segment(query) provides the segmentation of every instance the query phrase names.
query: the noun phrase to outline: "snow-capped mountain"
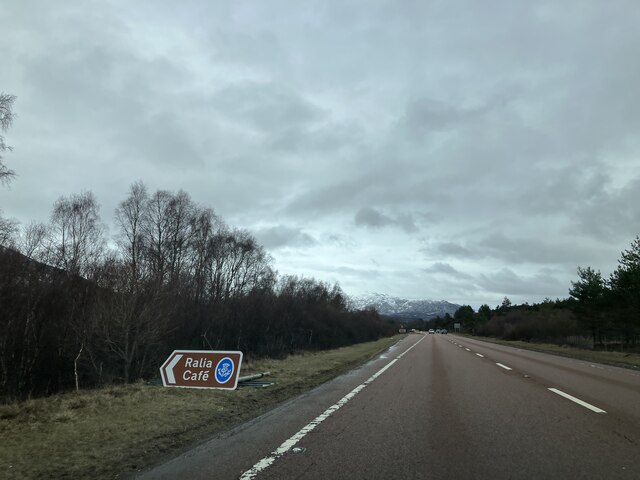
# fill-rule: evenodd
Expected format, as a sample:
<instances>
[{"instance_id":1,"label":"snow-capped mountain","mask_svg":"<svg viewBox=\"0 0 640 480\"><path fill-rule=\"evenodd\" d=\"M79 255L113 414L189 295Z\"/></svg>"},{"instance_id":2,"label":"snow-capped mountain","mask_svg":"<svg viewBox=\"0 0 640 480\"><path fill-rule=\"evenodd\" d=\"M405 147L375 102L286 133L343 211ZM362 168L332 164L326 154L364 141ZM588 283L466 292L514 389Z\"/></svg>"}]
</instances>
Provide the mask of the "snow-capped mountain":
<instances>
[{"instance_id":1,"label":"snow-capped mountain","mask_svg":"<svg viewBox=\"0 0 640 480\"><path fill-rule=\"evenodd\" d=\"M444 316L447 312L452 316L460 306L443 300L437 301L422 299L413 300L400 298L385 294L373 293L351 298L352 308L358 310L369 308L374 308L382 315L390 316L403 319L428 319L440 316Z\"/></svg>"}]
</instances>

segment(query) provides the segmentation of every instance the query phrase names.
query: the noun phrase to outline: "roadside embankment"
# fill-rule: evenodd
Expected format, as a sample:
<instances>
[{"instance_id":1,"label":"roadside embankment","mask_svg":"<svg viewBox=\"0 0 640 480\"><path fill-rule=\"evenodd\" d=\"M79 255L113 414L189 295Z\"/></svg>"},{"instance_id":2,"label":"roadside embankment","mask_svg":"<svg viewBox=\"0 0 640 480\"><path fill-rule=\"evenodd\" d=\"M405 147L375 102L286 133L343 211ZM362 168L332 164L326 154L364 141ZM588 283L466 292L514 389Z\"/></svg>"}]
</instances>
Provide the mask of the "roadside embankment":
<instances>
[{"instance_id":1,"label":"roadside embankment","mask_svg":"<svg viewBox=\"0 0 640 480\"><path fill-rule=\"evenodd\" d=\"M66 478L70 479L93 478L117 478L120 473L137 470L170 456L259 415L279 404L360 365L398 341L401 335L333 350L293 355L282 360L266 359L244 362L240 375L269 371L275 384L266 388L243 388L233 391L168 388L140 383L58 395L0 406L0 436L2 440L0 451L0 478L15 479Z\"/></svg>"}]
</instances>

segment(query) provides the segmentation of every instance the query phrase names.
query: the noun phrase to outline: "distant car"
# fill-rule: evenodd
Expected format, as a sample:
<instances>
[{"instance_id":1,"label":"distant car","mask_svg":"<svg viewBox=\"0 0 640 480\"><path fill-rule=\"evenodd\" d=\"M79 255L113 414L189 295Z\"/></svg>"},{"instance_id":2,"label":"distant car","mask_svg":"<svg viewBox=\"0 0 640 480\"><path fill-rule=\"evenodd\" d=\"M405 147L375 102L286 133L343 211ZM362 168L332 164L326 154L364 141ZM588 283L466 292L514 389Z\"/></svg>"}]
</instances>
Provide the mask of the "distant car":
<instances>
[{"instance_id":1,"label":"distant car","mask_svg":"<svg viewBox=\"0 0 640 480\"><path fill-rule=\"evenodd\" d=\"M429 329L428 333L431 334L435 334L435 333L434 329Z\"/></svg>"},{"instance_id":2,"label":"distant car","mask_svg":"<svg viewBox=\"0 0 640 480\"><path fill-rule=\"evenodd\" d=\"M442 333L441 332L441 330L440 329L436 329L435 333L438 334Z\"/></svg>"},{"instance_id":3,"label":"distant car","mask_svg":"<svg viewBox=\"0 0 640 480\"><path fill-rule=\"evenodd\" d=\"M442 329L440 333L442 334L446 334L449 332L445 329Z\"/></svg>"}]
</instances>

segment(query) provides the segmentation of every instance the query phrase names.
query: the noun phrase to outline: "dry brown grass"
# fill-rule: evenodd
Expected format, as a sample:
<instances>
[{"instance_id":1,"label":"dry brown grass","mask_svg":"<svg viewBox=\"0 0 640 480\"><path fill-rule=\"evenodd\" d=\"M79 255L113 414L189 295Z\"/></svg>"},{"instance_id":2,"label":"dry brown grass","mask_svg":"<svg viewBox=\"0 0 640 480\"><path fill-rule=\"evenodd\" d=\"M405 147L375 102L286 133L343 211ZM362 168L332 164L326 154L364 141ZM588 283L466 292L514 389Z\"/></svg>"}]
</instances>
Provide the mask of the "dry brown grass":
<instances>
[{"instance_id":1,"label":"dry brown grass","mask_svg":"<svg viewBox=\"0 0 640 480\"><path fill-rule=\"evenodd\" d=\"M271 371L275 386L259 389L244 388L235 391L178 389L140 383L65 394L8 405L0 406L0 478L15 479L31 479L54 478L67 479L96 478L115 478L121 473L142 468L172 453L182 450L258 415L289 399L365 362L397 341L398 337L333 350L292 356L284 360L246 361L242 368L242 375L260 371Z\"/></svg>"}]
</instances>

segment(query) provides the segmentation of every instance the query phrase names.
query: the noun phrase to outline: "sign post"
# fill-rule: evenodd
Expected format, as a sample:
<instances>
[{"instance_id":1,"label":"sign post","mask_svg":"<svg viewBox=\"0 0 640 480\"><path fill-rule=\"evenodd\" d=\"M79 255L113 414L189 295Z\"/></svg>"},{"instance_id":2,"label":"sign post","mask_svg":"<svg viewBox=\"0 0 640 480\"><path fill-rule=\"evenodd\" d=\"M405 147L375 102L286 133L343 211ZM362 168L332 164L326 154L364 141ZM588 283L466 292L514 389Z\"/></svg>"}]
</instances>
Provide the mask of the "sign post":
<instances>
[{"instance_id":1,"label":"sign post","mask_svg":"<svg viewBox=\"0 0 640 480\"><path fill-rule=\"evenodd\" d=\"M164 387L196 388L205 389L209 388L218 389L236 389L243 356L241 351L216 351L194 350L175 350L161 366L160 371Z\"/></svg>"}]
</instances>

